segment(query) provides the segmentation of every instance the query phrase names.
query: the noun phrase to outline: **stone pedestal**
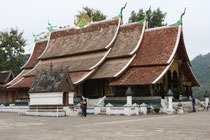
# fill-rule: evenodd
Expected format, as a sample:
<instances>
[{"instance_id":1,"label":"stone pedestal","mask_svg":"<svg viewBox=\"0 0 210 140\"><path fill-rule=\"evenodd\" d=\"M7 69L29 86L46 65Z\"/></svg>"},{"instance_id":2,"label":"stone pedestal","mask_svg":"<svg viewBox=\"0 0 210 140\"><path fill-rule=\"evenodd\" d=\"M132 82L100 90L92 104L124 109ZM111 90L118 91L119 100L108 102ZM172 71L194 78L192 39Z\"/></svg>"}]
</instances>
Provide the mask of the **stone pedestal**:
<instances>
[{"instance_id":1,"label":"stone pedestal","mask_svg":"<svg viewBox=\"0 0 210 140\"><path fill-rule=\"evenodd\" d=\"M101 111L101 107L103 106L98 105L94 107L94 114L99 114Z\"/></svg>"},{"instance_id":2,"label":"stone pedestal","mask_svg":"<svg viewBox=\"0 0 210 140\"><path fill-rule=\"evenodd\" d=\"M131 107L132 103L132 96L127 96L127 105L130 105Z\"/></svg>"},{"instance_id":3,"label":"stone pedestal","mask_svg":"<svg viewBox=\"0 0 210 140\"><path fill-rule=\"evenodd\" d=\"M69 116L70 115L70 111L69 107L63 107L63 109L65 112L66 116Z\"/></svg>"},{"instance_id":4,"label":"stone pedestal","mask_svg":"<svg viewBox=\"0 0 210 140\"><path fill-rule=\"evenodd\" d=\"M134 102L133 106L135 109L135 115L139 115L139 105L135 103Z\"/></svg>"},{"instance_id":5,"label":"stone pedestal","mask_svg":"<svg viewBox=\"0 0 210 140\"><path fill-rule=\"evenodd\" d=\"M108 103L106 106L106 113L107 115L111 115L111 108L114 106L112 104Z\"/></svg>"},{"instance_id":6,"label":"stone pedestal","mask_svg":"<svg viewBox=\"0 0 210 140\"><path fill-rule=\"evenodd\" d=\"M147 113L147 105L144 103L143 102L140 106L141 113L144 115L148 114Z\"/></svg>"},{"instance_id":7,"label":"stone pedestal","mask_svg":"<svg viewBox=\"0 0 210 140\"><path fill-rule=\"evenodd\" d=\"M74 98L75 92L70 92L69 95L69 105L73 105L74 103Z\"/></svg>"},{"instance_id":8,"label":"stone pedestal","mask_svg":"<svg viewBox=\"0 0 210 140\"><path fill-rule=\"evenodd\" d=\"M124 106L124 115L131 116L131 108L132 106L128 104L127 104L125 105Z\"/></svg>"},{"instance_id":9,"label":"stone pedestal","mask_svg":"<svg viewBox=\"0 0 210 140\"><path fill-rule=\"evenodd\" d=\"M181 101L178 105L178 108L177 113L180 114L184 114L184 110L183 109Z\"/></svg>"},{"instance_id":10,"label":"stone pedestal","mask_svg":"<svg viewBox=\"0 0 210 140\"><path fill-rule=\"evenodd\" d=\"M174 114L175 112L174 108L173 110L173 106L172 97L174 96L169 96L168 99L168 103L169 103L168 107L166 111L167 114Z\"/></svg>"},{"instance_id":11,"label":"stone pedestal","mask_svg":"<svg viewBox=\"0 0 210 140\"><path fill-rule=\"evenodd\" d=\"M205 97L205 104L208 108L209 101L209 97Z\"/></svg>"}]
</instances>

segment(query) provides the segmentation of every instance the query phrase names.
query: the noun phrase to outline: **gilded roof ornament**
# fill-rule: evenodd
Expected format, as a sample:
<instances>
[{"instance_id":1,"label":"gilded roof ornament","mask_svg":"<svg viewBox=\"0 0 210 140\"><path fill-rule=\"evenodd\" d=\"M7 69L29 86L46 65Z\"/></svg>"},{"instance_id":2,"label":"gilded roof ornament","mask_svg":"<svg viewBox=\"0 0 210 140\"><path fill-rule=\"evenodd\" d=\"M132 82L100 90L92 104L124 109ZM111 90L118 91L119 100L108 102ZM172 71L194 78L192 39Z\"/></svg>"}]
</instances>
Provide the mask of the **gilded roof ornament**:
<instances>
[{"instance_id":1,"label":"gilded roof ornament","mask_svg":"<svg viewBox=\"0 0 210 140\"><path fill-rule=\"evenodd\" d=\"M184 10L184 11L181 15L180 20L176 23L169 26L176 26L182 24L183 20L182 19L185 14L186 10L186 6Z\"/></svg>"},{"instance_id":2,"label":"gilded roof ornament","mask_svg":"<svg viewBox=\"0 0 210 140\"><path fill-rule=\"evenodd\" d=\"M74 24L79 27L82 28L86 25L91 24L92 20L93 19L89 17L86 13L82 12L79 16L77 21L74 21Z\"/></svg>"}]
</instances>

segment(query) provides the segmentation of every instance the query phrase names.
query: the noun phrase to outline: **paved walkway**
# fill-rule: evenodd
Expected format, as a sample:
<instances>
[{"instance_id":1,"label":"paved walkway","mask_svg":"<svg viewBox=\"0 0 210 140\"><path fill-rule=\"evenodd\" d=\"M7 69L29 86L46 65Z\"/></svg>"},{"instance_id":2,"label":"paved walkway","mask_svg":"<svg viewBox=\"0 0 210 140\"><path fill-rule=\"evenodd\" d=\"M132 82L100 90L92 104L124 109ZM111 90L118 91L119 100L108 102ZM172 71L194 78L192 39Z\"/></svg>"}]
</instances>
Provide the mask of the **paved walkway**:
<instances>
[{"instance_id":1,"label":"paved walkway","mask_svg":"<svg viewBox=\"0 0 210 140\"><path fill-rule=\"evenodd\" d=\"M180 139L193 140L210 140L210 111L208 112L202 112L190 113L182 115L153 115L129 116L131 117L123 116L116 116L94 115L90 115L86 118L76 117L63 117L59 118L51 117L44 117L22 116L12 113L0 113L0 140L67 140L145 140L163 140L167 139L174 140Z\"/></svg>"}]
</instances>

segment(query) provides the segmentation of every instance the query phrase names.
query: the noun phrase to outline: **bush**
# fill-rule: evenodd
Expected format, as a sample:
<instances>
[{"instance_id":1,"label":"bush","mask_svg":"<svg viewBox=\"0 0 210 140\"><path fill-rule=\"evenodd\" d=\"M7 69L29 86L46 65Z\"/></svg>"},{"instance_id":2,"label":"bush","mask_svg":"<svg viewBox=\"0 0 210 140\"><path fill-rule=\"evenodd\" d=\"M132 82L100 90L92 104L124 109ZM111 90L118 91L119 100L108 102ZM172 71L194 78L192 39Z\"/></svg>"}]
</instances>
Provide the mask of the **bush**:
<instances>
[{"instance_id":1,"label":"bush","mask_svg":"<svg viewBox=\"0 0 210 140\"><path fill-rule=\"evenodd\" d=\"M154 107L154 109L155 113L159 113L160 109L159 107Z\"/></svg>"}]
</instances>

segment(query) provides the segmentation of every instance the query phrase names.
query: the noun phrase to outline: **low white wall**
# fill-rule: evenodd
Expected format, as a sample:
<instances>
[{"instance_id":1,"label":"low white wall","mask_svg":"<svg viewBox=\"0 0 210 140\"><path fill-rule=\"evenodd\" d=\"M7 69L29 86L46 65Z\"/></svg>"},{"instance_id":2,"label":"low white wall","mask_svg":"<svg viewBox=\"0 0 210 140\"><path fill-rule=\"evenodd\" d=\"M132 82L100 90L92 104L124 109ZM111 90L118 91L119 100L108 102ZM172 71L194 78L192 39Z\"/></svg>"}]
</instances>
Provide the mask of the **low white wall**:
<instances>
[{"instance_id":1,"label":"low white wall","mask_svg":"<svg viewBox=\"0 0 210 140\"><path fill-rule=\"evenodd\" d=\"M0 112L16 112L17 113L22 112L26 112L29 108L29 106L0 106Z\"/></svg>"},{"instance_id":2,"label":"low white wall","mask_svg":"<svg viewBox=\"0 0 210 140\"><path fill-rule=\"evenodd\" d=\"M48 93L29 93L30 101L30 105L62 105L63 103L63 92L50 92Z\"/></svg>"}]
</instances>

